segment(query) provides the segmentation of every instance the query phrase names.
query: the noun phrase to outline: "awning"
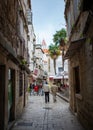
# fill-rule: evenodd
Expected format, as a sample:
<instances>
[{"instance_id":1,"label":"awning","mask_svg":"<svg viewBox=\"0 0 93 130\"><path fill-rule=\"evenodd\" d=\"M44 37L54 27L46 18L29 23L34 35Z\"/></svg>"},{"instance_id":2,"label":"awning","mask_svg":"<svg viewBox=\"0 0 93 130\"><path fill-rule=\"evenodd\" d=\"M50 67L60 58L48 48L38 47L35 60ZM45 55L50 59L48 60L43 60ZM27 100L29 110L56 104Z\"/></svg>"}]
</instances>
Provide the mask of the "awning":
<instances>
[{"instance_id":1,"label":"awning","mask_svg":"<svg viewBox=\"0 0 93 130\"><path fill-rule=\"evenodd\" d=\"M49 80L53 80L53 76L49 76Z\"/></svg>"},{"instance_id":2,"label":"awning","mask_svg":"<svg viewBox=\"0 0 93 130\"><path fill-rule=\"evenodd\" d=\"M64 79L68 79L68 75L63 75L61 76L49 76L49 80L58 79L63 79L64 76Z\"/></svg>"},{"instance_id":3,"label":"awning","mask_svg":"<svg viewBox=\"0 0 93 130\"><path fill-rule=\"evenodd\" d=\"M67 51L64 57L64 59L68 59L72 57L80 48L83 44L85 42L86 38L81 38L83 39L79 39L71 42Z\"/></svg>"},{"instance_id":4,"label":"awning","mask_svg":"<svg viewBox=\"0 0 93 130\"><path fill-rule=\"evenodd\" d=\"M61 76L57 76L59 77L55 76L54 75L53 79L64 79L62 78L67 79L68 79L68 75L65 76L65 75Z\"/></svg>"}]
</instances>

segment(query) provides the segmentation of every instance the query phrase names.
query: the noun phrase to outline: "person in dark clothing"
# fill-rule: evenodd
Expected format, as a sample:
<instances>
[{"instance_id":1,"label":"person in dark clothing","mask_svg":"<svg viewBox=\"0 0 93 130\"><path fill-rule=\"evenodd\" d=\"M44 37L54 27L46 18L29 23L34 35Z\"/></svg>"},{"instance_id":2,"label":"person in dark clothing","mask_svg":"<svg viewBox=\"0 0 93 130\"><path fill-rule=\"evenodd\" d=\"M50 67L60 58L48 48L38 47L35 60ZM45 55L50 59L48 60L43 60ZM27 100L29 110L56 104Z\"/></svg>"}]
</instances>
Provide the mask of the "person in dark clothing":
<instances>
[{"instance_id":1,"label":"person in dark clothing","mask_svg":"<svg viewBox=\"0 0 93 130\"><path fill-rule=\"evenodd\" d=\"M45 95L45 103L48 103L49 101L49 92L50 92L48 83L46 82L43 87Z\"/></svg>"},{"instance_id":2,"label":"person in dark clothing","mask_svg":"<svg viewBox=\"0 0 93 130\"><path fill-rule=\"evenodd\" d=\"M30 95L32 95L34 91L34 87L35 85L31 83L30 86Z\"/></svg>"}]
</instances>

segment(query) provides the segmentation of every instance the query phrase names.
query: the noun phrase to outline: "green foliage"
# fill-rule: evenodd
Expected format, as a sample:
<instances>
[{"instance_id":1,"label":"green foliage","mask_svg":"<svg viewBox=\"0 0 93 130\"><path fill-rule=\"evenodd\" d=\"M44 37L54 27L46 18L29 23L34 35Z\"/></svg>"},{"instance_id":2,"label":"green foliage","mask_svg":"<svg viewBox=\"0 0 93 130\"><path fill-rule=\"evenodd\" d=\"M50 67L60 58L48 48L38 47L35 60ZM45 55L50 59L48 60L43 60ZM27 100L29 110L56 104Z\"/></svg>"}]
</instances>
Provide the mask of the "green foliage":
<instances>
[{"instance_id":1,"label":"green foliage","mask_svg":"<svg viewBox=\"0 0 93 130\"><path fill-rule=\"evenodd\" d=\"M67 33L66 31L63 27L61 30L57 31L56 32L53 36L53 40L54 44L51 43L49 46L49 51L48 49L50 57L53 59L54 63L54 70L56 75L56 60L60 54L60 47L58 46L62 46L66 43Z\"/></svg>"},{"instance_id":2,"label":"green foliage","mask_svg":"<svg viewBox=\"0 0 93 130\"><path fill-rule=\"evenodd\" d=\"M28 93L29 92L31 91L29 86L27 89Z\"/></svg>"},{"instance_id":3,"label":"green foliage","mask_svg":"<svg viewBox=\"0 0 93 130\"><path fill-rule=\"evenodd\" d=\"M21 62L22 65L26 65L27 63L28 62L24 59L22 59Z\"/></svg>"},{"instance_id":4,"label":"green foliage","mask_svg":"<svg viewBox=\"0 0 93 130\"><path fill-rule=\"evenodd\" d=\"M92 38L88 38L86 39L87 43L90 43L91 39Z\"/></svg>"},{"instance_id":5,"label":"green foliage","mask_svg":"<svg viewBox=\"0 0 93 130\"><path fill-rule=\"evenodd\" d=\"M54 59L54 56L55 54L57 59L60 54L59 46L56 44L52 44L52 42L49 46L49 53L51 58Z\"/></svg>"},{"instance_id":6,"label":"green foliage","mask_svg":"<svg viewBox=\"0 0 93 130\"><path fill-rule=\"evenodd\" d=\"M49 53L50 57L53 59L54 65L54 69L56 75L56 60L60 54L59 46L57 44L53 44L51 43L49 47Z\"/></svg>"},{"instance_id":7,"label":"green foliage","mask_svg":"<svg viewBox=\"0 0 93 130\"><path fill-rule=\"evenodd\" d=\"M57 31L56 32L53 36L53 42L56 44L60 44L61 39L62 40L66 41L67 35L66 29L62 28L61 30Z\"/></svg>"}]
</instances>

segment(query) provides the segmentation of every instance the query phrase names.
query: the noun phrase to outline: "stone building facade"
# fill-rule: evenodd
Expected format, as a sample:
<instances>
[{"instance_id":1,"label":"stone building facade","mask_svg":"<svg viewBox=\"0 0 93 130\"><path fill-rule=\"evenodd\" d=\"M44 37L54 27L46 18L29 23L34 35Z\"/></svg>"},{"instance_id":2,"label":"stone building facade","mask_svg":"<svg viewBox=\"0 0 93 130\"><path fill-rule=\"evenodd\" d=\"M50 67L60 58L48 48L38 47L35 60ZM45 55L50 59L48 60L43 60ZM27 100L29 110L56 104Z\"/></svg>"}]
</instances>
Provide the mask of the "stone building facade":
<instances>
[{"instance_id":1,"label":"stone building facade","mask_svg":"<svg viewBox=\"0 0 93 130\"><path fill-rule=\"evenodd\" d=\"M9 0L11 1L5 0L0 0L0 129L2 130L6 130L9 128L9 124L15 120L21 113L23 109L27 102L27 95L28 79L28 75L30 72L30 71L27 64L29 62L28 43L28 30L27 11L28 9L31 10L31 5L30 0Z\"/></svg>"},{"instance_id":2,"label":"stone building facade","mask_svg":"<svg viewBox=\"0 0 93 130\"><path fill-rule=\"evenodd\" d=\"M33 59L34 57L34 64L33 77L36 76L36 79L37 83L42 82L44 73L43 62L43 57L44 53L42 49L42 45L40 44L36 44L35 47L35 51ZM34 73L36 69L38 70L36 75L35 73Z\"/></svg>"},{"instance_id":3,"label":"stone building facade","mask_svg":"<svg viewBox=\"0 0 93 130\"><path fill-rule=\"evenodd\" d=\"M67 25L68 37L69 40L68 41L69 46L65 56L65 59L69 59L69 75L70 93L70 108L77 116L80 121L87 130L93 129L93 77L92 79L93 75L93 1L83 0L65 0L66 5L65 6L65 16Z\"/></svg>"}]
</instances>

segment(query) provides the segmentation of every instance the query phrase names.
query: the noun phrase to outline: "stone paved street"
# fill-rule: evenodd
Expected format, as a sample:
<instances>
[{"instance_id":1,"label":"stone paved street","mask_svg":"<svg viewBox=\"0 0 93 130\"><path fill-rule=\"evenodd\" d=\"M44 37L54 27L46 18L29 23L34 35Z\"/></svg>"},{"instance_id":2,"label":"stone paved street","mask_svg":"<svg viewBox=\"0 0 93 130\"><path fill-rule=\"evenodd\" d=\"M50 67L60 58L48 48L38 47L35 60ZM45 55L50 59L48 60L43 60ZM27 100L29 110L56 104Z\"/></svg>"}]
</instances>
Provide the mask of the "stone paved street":
<instances>
[{"instance_id":1,"label":"stone paved street","mask_svg":"<svg viewBox=\"0 0 93 130\"><path fill-rule=\"evenodd\" d=\"M30 96L29 99L27 107L25 108L21 117L17 120L12 129L13 130L84 130L80 124L75 116L70 112L69 107L69 103L68 103L63 100L59 98L58 98L56 103L53 103L52 98L52 94L50 97L50 103L46 104L45 104L44 100L44 96Z\"/></svg>"}]
</instances>

